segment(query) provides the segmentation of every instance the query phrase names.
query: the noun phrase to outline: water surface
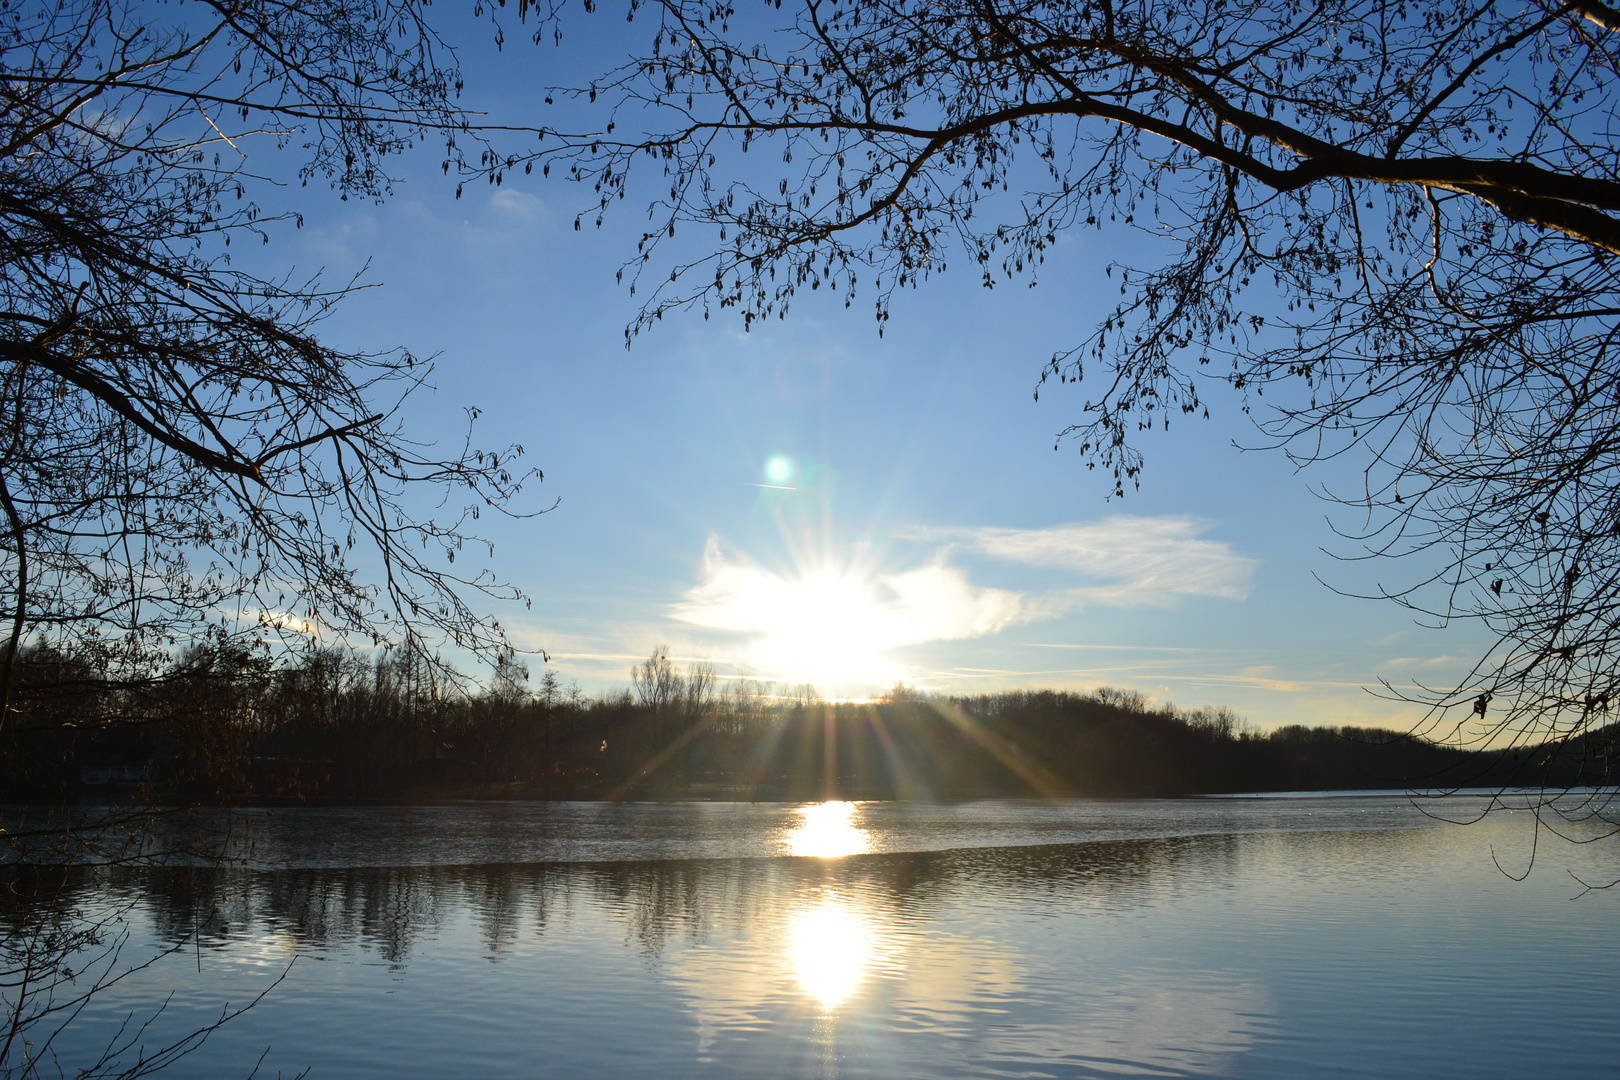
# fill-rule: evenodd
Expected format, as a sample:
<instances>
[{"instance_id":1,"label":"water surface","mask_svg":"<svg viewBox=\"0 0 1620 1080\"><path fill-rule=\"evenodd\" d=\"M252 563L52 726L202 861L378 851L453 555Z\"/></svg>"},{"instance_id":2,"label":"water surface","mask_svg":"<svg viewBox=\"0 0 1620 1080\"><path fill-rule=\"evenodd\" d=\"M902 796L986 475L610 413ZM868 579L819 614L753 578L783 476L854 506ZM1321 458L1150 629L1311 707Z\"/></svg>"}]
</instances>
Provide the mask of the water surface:
<instances>
[{"instance_id":1,"label":"water surface","mask_svg":"<svg viewBox=\"0 0 1620 1080\"><path fill-rule=\"evenodd\" d=\"M234 868L179 867L78 879L78 903L129 906L131 952L181 944L185 948L101 996L58 1047L67 1071L121 1021L175 995L146 1037L152 1046L252 997L286 971L271 993L166 1075L244 1076L268 1046L260 1076L311 1068L313 1077L1052 1077L1147 1076L1546 1077L1616 1075L1620 1046L1611 982L1620 965L1620 890L1574 896L1620 875L1620 843L1578 845L1540 836L1535 873L1516 883L1496 867L1522 871L1535 835L1525 810L1452 826L1395 795L1254 800L989 802L950 806L513 804L246 812L232 818ZM1462 798L1422 806L1464 820L1485 804Z\"/></svg>"}]
</instances>

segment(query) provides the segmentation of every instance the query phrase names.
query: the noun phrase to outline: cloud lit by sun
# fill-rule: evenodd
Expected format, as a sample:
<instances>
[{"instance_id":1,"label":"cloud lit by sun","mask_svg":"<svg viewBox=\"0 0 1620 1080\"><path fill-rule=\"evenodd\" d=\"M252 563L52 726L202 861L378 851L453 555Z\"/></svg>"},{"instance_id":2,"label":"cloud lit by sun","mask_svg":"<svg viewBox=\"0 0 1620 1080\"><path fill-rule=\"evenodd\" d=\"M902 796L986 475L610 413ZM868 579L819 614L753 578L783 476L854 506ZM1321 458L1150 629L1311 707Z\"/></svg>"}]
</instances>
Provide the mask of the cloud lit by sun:
<instances>
[{"instance_id":1,"label":"cloud lit by sun","mask_svg":"<svg viewBox=\"0 0 1620 1080\"><path fill-rule=\"evenodd\" d=\"M880 573L853 563L841 565L829 562L804 566L787 575L727 559L712 538L705 553L704 577L672 611L676 618L693 625L752 636L750 660L772 677L823 684L892 680L903 673L885 654L886 650L921 642L970 638L993 634L1019 620L1023 607L1020 593L971 585L961 570L938 562L900 573Z\"/></svg>"},{"instance_id":2,"label":"cloud lit by sun","mask_svg":"<svg viewBox=\"0 0 1620 1080\"><path fill-rule=\"evenodd\" d=\"M917 671L900 666L890 652L904 646L989 637L1012 626L1050 620L1089 605L1166 607L1192 597L1242 601L1249 593L1259 563L1204 535L1211 523L1180 517L1119 517L1033 529L916 527L907 536L932 545L927 561L910 569L879 568L860 546L841 556L813 543L789 544L797 553L789 569L771 569L723 551L716 537L708 540L701 578L670 611L688 625L738 635L732 663L759 676L834 692L866 691L917 678ZM1020 591L978 585L948 560L953 552L1039 572L1032 588ZM768 460L762 476L776 486L800 480L799 464L780 456Z\"/></svg>"}]
</instances>

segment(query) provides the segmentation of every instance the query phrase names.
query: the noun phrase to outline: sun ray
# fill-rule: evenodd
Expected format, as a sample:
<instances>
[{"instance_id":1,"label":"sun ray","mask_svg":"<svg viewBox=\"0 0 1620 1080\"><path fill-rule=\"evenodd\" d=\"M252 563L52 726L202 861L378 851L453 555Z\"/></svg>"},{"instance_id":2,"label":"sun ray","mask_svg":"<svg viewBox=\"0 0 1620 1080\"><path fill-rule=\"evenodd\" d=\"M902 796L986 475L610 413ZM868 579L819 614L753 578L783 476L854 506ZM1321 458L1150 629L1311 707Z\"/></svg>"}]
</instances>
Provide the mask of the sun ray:
<instances>
[{"instance_id":1,"label":"sun ray","mask_svg":"<svg viewBox=\"0 0 1620 1080\"><path fill-rule=\"evenodd\" d=\"M1040 796L1051 797L1069 793L1069 789L1048 770L1020 754L1015 744L984 731L977 723L959 704L941 705L930 701L927 706L965 734L977 745L988 753L1000 764L1022 780L1029 790Z\"/></svg>"},{"instance_id":2,"label":"sun ray","mask_svg":"<svg viewBox=\"0 0 1620 1080\"><path fill-rule=\"evenodd\" d=\"M872 708L870 715L873 730L890 765L890 771L896 795L901 798L930 802L932 795L926 784L923 772L915 768L901 750L878 710Z\"/></svg>"}]
</instances>

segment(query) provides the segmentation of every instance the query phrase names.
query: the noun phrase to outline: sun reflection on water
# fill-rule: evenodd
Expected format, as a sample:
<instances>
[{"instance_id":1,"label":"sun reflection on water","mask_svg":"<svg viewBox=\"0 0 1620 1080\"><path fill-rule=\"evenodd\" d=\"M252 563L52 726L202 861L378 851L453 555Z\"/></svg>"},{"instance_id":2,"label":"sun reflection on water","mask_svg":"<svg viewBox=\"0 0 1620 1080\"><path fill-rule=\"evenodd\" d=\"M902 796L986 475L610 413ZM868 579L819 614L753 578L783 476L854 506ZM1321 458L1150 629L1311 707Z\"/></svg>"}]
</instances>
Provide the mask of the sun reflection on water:
<instances>
[{"instance_id":1,"label":"sun reflection on water","mask_svg":"<svg viewBox=\"0 0 1620 1080\"><path fill-rule=\"evenodd\" d=\"M824 858L836 858L867 852L871 846L867 832L854 824L856 804L842 801L830 801L798 809L801 820L786 837L788 852L796 856Z\"/></svg>"},{"instance_id":2,"label":"sun reflection on water","mask_svg":"<svg viewBox=\"0 0 1620 1080\"><path fill-rule=\"evenodd\" d=\"M791 951L801 986L827 1010L832 1010L849 998L866 976L875 959L873 935L858 912L845 903L835 899L824 899L813 904L794 916L791 931Z\"/></svg>"}]
</instances>

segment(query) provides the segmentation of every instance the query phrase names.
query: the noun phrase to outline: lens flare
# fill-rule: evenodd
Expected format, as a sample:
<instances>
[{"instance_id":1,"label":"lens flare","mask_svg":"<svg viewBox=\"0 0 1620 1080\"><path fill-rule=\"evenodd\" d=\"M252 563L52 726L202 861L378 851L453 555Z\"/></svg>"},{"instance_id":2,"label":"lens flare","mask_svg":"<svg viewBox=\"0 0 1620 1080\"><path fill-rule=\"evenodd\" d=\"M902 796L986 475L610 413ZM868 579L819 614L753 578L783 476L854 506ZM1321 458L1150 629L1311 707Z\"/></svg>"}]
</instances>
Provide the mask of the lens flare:
<instances>
[{"instance_id":1,"label":"lens flare","mask_svg":"<svg viewBox=\"0 0 1620 1080\"><path fill-rule=\"evenodd\" d=\"M792 481L795 471L793 460L785 455L775 455L768 459L765 465L764 474L768 483L778 485L787 485Z\"/></svg>"}]
</instances>

